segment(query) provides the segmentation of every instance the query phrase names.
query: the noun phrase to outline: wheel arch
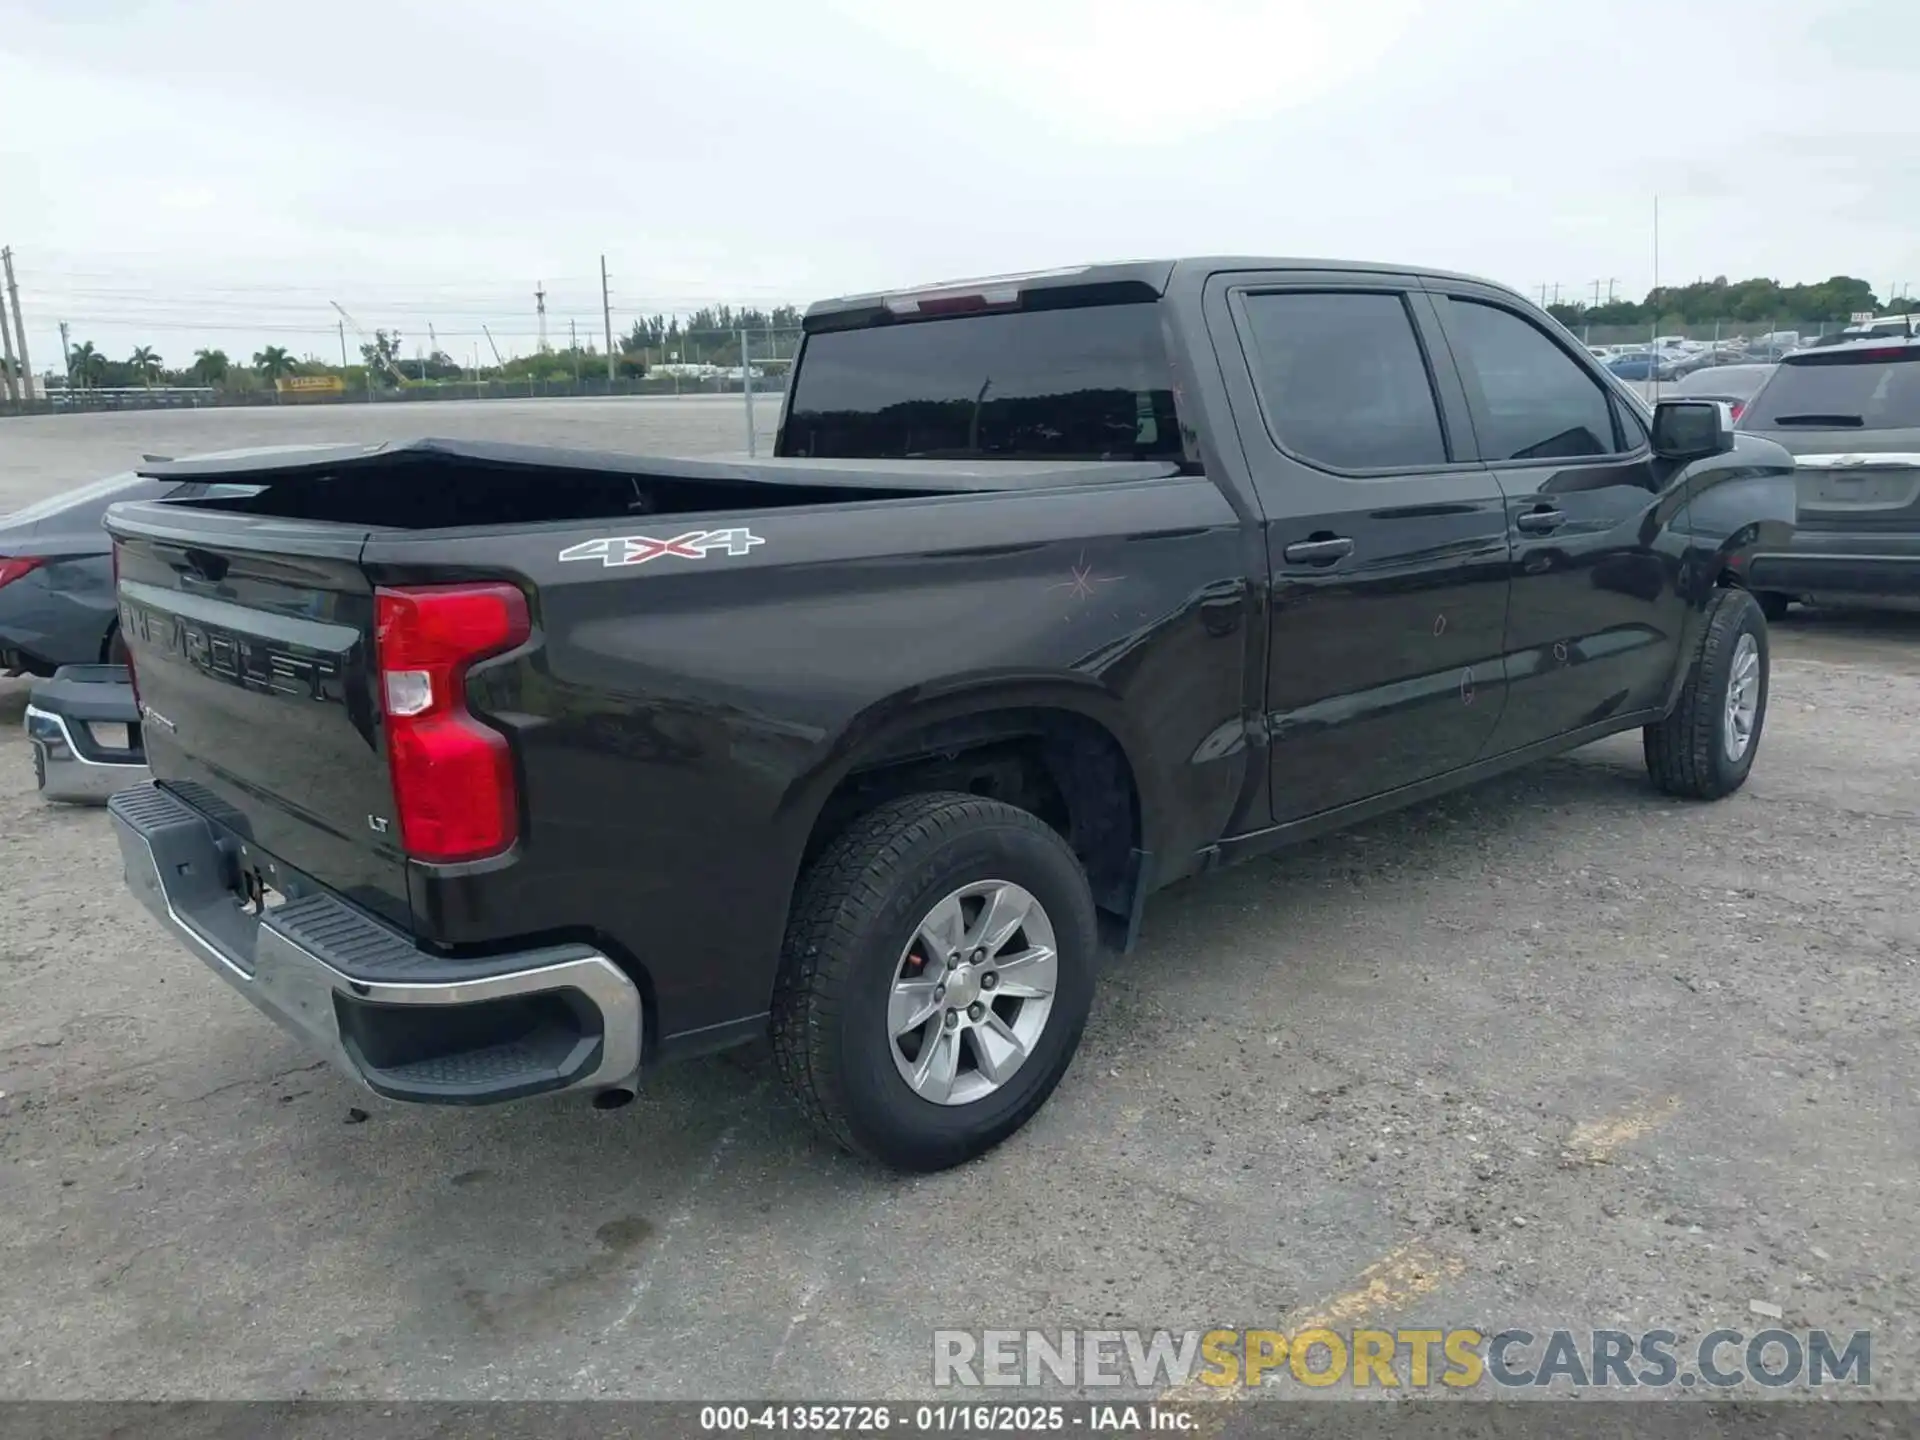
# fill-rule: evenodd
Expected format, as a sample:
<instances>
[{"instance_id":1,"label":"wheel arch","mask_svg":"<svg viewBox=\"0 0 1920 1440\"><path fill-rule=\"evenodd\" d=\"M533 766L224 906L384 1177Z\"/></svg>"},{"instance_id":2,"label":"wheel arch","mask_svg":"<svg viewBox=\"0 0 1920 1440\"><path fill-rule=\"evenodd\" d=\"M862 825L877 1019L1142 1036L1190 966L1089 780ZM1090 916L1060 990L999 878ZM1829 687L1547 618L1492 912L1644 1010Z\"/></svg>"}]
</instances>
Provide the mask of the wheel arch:
<instances>
[{"instance_id":1,"label":"wheel arch","mask_svg":"<svg viewBox=\"0 0 1920 1440\"><path fill-rule=\"evenodd\" d=\"M966 756L1024 754L1042 765L1067 807L1065 834L1087 866L1101 908L1131 921L1149 877L1145 868L1167 809L1139 737L1133 733L1120 701L1096 681L1068 676L1020 677L992 676L896 695L866 707L838 732L812 767L789 787L780 805L787 822L805 837L788 892L797 886L808 861L852 816L914 786L915 775L929 778L928 788L953 788L942 767ZM881 784L866 796L860 792L863 779L894 771L904 790Z\"/></svg>"}]
</instances>

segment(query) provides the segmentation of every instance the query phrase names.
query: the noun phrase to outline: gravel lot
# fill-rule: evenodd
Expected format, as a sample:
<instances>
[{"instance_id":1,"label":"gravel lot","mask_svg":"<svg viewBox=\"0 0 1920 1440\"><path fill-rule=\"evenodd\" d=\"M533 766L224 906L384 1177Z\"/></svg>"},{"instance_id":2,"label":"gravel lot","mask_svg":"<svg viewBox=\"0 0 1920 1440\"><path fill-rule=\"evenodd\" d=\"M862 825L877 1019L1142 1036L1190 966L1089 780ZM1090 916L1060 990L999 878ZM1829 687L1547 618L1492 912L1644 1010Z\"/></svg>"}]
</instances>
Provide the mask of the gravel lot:
<instances>
[{"instance_id":1,"label":"gravel lot","mask_svg":"<svg viewBox=\"0 0 1920 1440\"><path fill-rule=\"evenodd\" d=\"M954 1174L906 1181L818 1145L780 1102L763 1056L722 1057L658 1074L632 1107L605 1115L572 1101L474 1113L386 1106L314 1062L166 938L124 894L105 816L40 803L19 726L26 682L0 686L0 1397L912 1395L927 1390L934 1327L1275 1325L1331 1306L1348 1323L1762 1330L1753 1301L1780 1307L1783 1325L1873 1330L1875 1393L1920 1394L1920 1082L1918 1078L1920 616L1798 613L1777 629L1773 698L1760 761L1745 791L1714 807L1670 802L1651 791L1631 737L1163 894L1149 910L1144 946L1111 964L1080 1059L1037 1122L991 1157ZM155 451L430 430L688 451L740 448L734 402L604 402L69 417L0 422L0 508Z\"/></svg>"}]
</instances>

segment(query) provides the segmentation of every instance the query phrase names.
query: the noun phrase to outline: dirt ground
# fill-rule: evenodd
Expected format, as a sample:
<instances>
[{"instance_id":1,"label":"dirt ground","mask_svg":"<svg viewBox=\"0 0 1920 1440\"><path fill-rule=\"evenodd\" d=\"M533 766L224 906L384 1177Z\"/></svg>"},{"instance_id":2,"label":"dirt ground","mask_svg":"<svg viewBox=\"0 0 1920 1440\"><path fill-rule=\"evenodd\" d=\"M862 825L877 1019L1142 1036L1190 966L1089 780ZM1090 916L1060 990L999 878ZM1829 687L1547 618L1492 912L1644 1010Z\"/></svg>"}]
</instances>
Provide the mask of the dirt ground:
<instances>
[{"instance_id":1,"label":"dirt ground","mask_svg":"<svg viewBox=\"0 0 1920 1440\"><path fill-rule=\"evenodd\" d=\"M1874 1394L1920 1392L1920 904L1920 616L1797 612L1776 629L1771 711L1750 785L1704 807L1657 796L1628 736L1329 839L1175 888L1150 906L1143 946L1111 963L1080 1058L1034 1124L984 1161L943 1176L903 1180L819 1145L780 1100L763 1056L747 1052L660 1072L625 1111L554 1102L478 1112L388 1106L321 1067L170 941L124 893L105 815L40 802L19 725L26 683L0 688L0 1397L513 1397L910 1396L928 1390L935 1327L1257 1327L1332 1312L1351 1324L1704 1331L1782 1327L1872 1331ZM0 424L7 505L101 469L106 454L167 445L170 416ZM679 448L736 448L721 426Z\"/></svg>"}]
</instances>

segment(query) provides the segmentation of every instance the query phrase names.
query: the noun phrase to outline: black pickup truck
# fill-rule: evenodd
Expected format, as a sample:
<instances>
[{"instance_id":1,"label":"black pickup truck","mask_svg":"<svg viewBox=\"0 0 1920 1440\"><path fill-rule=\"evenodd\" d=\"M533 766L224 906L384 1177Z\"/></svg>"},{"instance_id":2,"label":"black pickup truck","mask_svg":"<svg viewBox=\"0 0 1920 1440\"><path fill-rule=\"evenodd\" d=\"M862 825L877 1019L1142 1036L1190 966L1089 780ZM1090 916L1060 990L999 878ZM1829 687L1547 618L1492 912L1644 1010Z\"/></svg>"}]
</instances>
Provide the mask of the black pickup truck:
<instances>
[{"instance_id":1,"label":"black pickup truck","mask_svg":"<svg viewBox=\"0 0 1920 1440\"><path fill-rule=\"evenodd\" d=\"M1736 434L1718 402L1641 403L1549 319L1507 289L1449 273L1235 258L1103 266L823 303L810 309L773 461L729 463L430 441L153 466L157 477L222 482L214 494L113 507L121 628L134 666L154 782L111 803L131 888L180 940L252 1001L384 1097L468 1105L573 1089L618 1106L653 1063L771 1035L777 1068L826 1135L894 1166L933 1170L973 1157L1022 1126L1060 1081L1088 1018L1100 944L1132 944L1148 894L1174 881L1636 727L1661 790L1711 800L1743 784L1767 709L1768 629L1742 572L1794 524L1794 465L1776 444Z\"/></svg>"}]
</instances>

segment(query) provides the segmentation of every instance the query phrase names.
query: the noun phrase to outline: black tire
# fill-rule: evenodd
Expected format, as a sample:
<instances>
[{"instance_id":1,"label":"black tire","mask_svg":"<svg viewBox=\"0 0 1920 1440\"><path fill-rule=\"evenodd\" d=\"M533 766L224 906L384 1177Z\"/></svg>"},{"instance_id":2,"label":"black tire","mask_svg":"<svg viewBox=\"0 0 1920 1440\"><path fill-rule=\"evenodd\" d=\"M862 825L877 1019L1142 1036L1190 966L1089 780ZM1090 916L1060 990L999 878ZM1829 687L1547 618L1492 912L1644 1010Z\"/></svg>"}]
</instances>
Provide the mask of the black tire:
<instances>
[{"instance_id":1,"label":"black tire","mask_svg":"<svg viewBox=\"0 0 1920 1440\"><path fill-rule=\"evenodd\" d=\"M1666 719L1643 730L1644 754L1649 773L1658 789L1676 797L1717 800L1737 790L1747 779L1760 745L1768 701L1770 666L1767 624L1760 601L1746 591L1729 587L1713 594L1678 702ZM1734 660L1742 635L1752 635L1757 648L1758 694L1750 736L1740 757L1729 756L1725 741L1726 707Z\"/></svg>"},{"instance_id":2,"label":"black tire","mask_svg":"<svg viewBox=\"0 0 1920 1440\"><path fill-rule=\"evenodd\" d=\"M125 666L128 662L128 653L117 624L109 630L103 653L104 664Z\"/></svg>"},{"instance_id":3,"label":"black tire","mask_svg":"<svg viewBox=\"0 0 1920 1440\"><path fill-rule=\"evenodd\" d=\"M1783 620L1787 614L1794 597L1780 592L1755 592L1755 597L1764 616L1769 623L1777 622Z\"/></svg>"},{"instance_id":4,"label":"black tire","mask_svg":"<svg viewBox=\"0 0 1920 1440\"><path fill-rule=\"evenodd\" d=\"M779 1074L815 1129L842 1147L897 1169L924 1172L946 1169L982 1154L1021 1128L1050 1096L1073 1058L1090 1009L1097 961L1096 917L1085 874L1068 845L1036 816L1003 803L961 793L931 793L891 800L858 819L817 858L801 882L788 924L772 1010L773 1055ZM964 1105L938 1104L917 1094L896 1067L886 1011L903 953L924 918L959 887L991 878L1022 886L1040 903L1052 925L1058 957L1053 1006L1026 1060L992 1093Z\"/></svg>"}]
</instances>

